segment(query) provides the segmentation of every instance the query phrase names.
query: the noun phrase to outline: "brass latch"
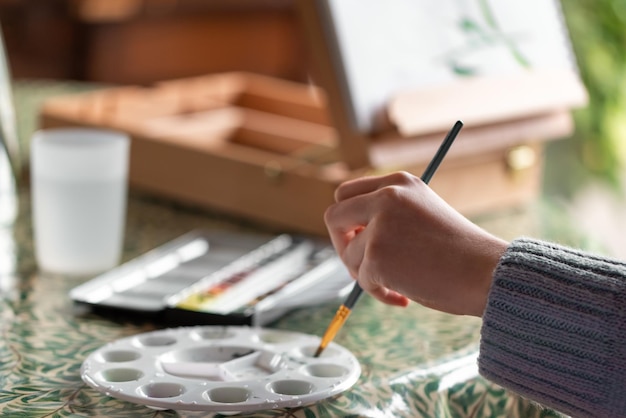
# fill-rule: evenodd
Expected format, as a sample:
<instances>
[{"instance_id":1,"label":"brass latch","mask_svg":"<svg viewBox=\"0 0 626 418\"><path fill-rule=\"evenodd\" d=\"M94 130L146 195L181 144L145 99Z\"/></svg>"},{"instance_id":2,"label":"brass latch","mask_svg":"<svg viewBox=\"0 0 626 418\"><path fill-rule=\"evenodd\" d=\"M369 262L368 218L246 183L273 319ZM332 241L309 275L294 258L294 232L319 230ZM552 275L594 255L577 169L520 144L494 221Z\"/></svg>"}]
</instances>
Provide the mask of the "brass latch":
<instances>
[{"instance_id":1,"label":"brass latch","mask_svg":"<svg viewBox=\"0 0 626 418\"><path fill-rule=\"evenodd\" d=\"M536 150L529 145L519 145L508 150L505 157L506 166L508 170L514 178L518 178L531 169L537 164L538 158Z\"/></svg>"}]
</instances>

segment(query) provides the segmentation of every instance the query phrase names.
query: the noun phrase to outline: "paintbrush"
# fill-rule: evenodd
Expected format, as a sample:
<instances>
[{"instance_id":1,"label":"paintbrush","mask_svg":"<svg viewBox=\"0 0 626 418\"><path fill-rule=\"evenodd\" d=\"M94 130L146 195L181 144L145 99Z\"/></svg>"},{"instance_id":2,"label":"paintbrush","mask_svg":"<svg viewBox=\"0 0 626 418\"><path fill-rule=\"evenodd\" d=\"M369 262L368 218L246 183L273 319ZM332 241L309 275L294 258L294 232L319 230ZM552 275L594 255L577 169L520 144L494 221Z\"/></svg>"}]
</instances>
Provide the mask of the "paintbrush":
<instances>
[{"instance_id":1,"label":"paintbrush","mask_svg":"<svg viewBox=\"0 0 626 418\"><path fill-rule=\"evenodd\" d=\"M363 291L358 282L355 282L353 289L344 302L339 308L324 334L321 340L320 344L313 357L318 357L333 339L348 317ZM428 184L434 174L439 166L456 137L463 126L462 121L457 121L448 133L431 161L421 176L421 180Z\"/></svg>"}]
</instances>

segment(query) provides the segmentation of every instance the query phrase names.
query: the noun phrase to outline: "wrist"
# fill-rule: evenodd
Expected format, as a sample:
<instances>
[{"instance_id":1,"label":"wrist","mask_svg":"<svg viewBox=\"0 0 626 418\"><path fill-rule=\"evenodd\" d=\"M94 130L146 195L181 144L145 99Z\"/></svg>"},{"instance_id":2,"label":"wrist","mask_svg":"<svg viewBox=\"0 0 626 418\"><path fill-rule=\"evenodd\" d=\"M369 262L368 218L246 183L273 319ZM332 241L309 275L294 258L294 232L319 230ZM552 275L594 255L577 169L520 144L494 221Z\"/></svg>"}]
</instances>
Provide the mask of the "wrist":
<instances>
[{"instance_id":1,"label":"wrist","mask_svg":"<svg viewBox=\"0 0 626 418\"><path fill-rule=\"evenodd\" d=\"M494 237L492 242L488 244L483 253L484 257L480 264L481 268L475 281L474 294L473 303L469 314L473 316L482 317L486 307L488 298L493 281L494 273L498 265L508 246L508 242Z\"/></svg>"}]
</instances>

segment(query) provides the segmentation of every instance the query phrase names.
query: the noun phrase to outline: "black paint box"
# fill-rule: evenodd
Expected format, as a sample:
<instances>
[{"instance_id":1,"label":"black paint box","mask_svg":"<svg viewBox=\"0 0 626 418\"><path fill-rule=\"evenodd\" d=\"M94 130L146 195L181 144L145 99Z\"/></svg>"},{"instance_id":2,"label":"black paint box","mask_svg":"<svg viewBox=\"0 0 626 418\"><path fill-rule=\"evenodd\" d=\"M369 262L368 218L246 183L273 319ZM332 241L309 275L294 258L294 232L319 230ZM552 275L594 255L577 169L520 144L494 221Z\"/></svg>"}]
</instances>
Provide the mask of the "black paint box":
<instances>
[{"instance_id":1,"label":"black paint box","mask_svg":"<svg viewBox=\"0 0 626 418\"><path fill-rule=\"evenodd\" d=\"M333 248L326 242L311 238L286 234L272 236L228 231L210 231L194 230L98 276L72 289L69 297L78 304L89 307L96 313L107 315L123 314L153 319L169 326L184 325L265 325L295 308L325 303L347 295L353 282Z\"/></svg>"}]
</instances>

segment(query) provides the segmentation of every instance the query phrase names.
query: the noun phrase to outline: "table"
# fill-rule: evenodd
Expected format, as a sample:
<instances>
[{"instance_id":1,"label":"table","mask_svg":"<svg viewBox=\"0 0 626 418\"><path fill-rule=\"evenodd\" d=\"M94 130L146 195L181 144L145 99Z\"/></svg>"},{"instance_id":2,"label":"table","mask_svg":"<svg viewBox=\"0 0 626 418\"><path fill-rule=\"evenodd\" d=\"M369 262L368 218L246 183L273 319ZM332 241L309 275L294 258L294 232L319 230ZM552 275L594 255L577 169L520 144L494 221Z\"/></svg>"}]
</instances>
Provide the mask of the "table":
<instances>
[{"instance_id":1,"label":"table","mask_svg":"<svg viewBox=\"0 0 626 418\"><path fill-rule=\"evenodd\" d=\"M155 323L113 319L78 310L69 300L68 290L85 280L58 275L44 275L38 271L33 252L29 191L26 181L19 190L19 215L14 224L0 228L0 407L0 415L11 417L207 417L212 414L183 411L159 411L109 397L94 390L81 381L80 372L81 363L91 352L110 341L155 329ZM266 417L455 417L542 417L557 416L554 412L543 409L478 376L476 364L480 319L454 316L436 312L414 304L405 309L386 306L365 295L359 302L335 341L352 351L362 364L362 375L354 387L340 395L312 406L260 412L252 415ZM248 229L253 227L225 215L196 210L147 196L130 193L123 261L129 260L155 247L196 228ZM546 212L541 205L477 219L476 222L508 239L521 234L546 235L541 221ZM314 308L296 310L271 325L276 328L321 335L340 304L338 300ZM27 87L22 94L31 92Z\"/></svg>"}]
</instances>

